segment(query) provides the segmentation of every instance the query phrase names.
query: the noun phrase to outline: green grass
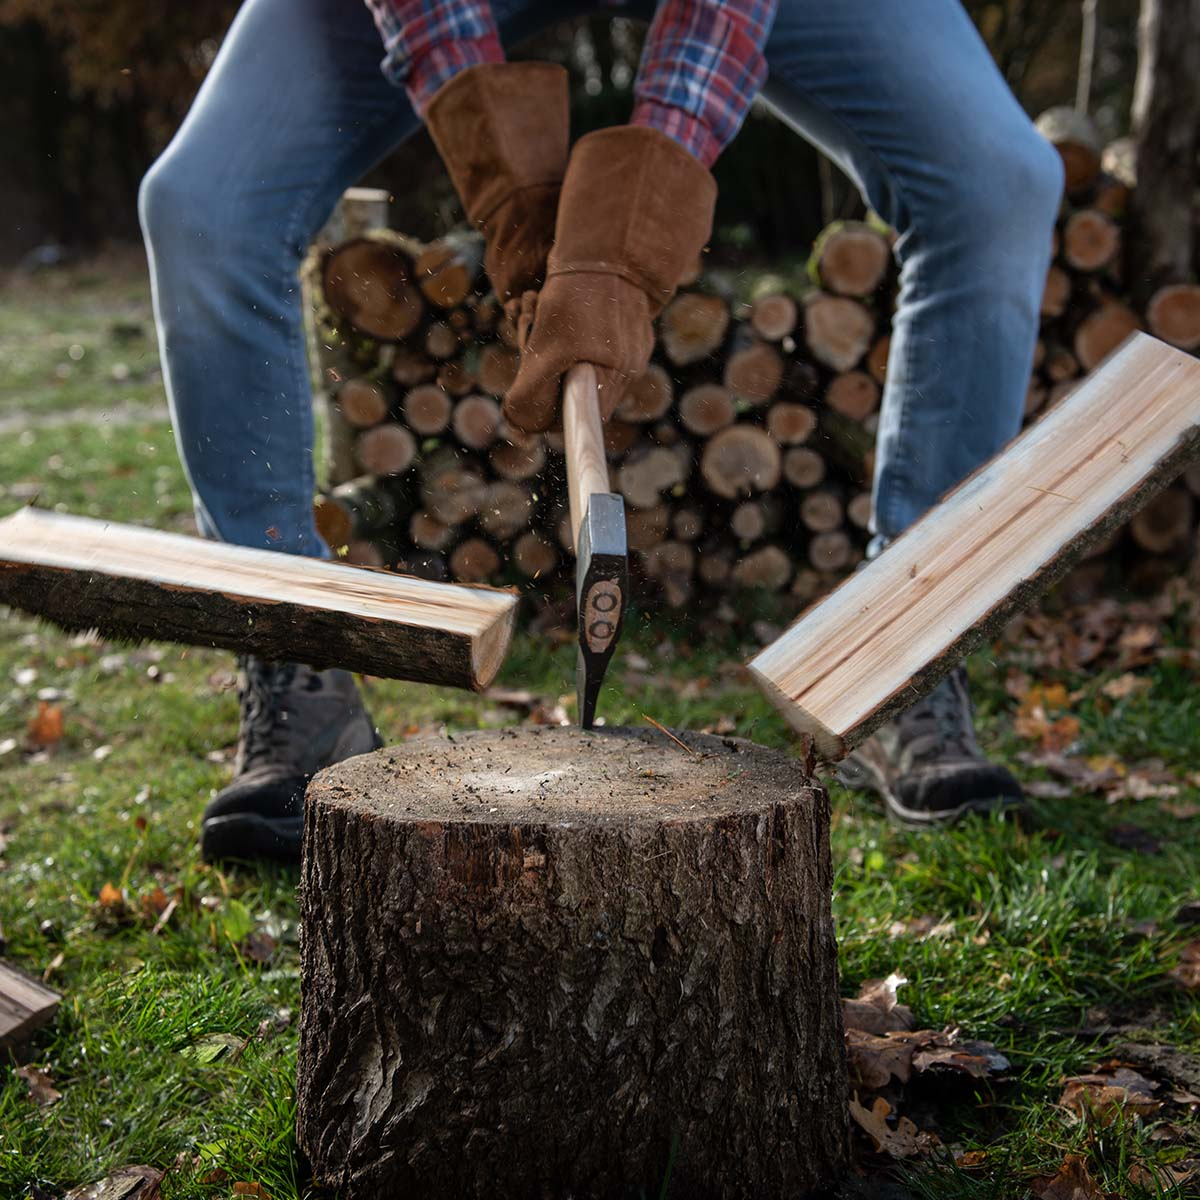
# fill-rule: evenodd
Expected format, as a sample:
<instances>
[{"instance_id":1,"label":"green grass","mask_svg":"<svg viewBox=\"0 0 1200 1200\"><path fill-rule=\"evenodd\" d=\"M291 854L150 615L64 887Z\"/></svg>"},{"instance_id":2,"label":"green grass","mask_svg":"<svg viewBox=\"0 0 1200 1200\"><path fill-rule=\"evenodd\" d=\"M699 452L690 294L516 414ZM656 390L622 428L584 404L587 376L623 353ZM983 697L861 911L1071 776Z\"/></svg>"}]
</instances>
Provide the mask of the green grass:
<instances>
[{"instance_id":1,"label":"green grass","mask_svg":"<svg viewBox=\"0 0 1200 1200\"><path fill-rule=\"evenodd\" d=\"M8 836L0 876L0 918L11 959L65 992L61 1016L32 1043L32 1061L51 1070L62 1101L35 1108L22 1081L0 1068L0 1197L25 1197L33 1183L61 1191L129 1162L169 1167L166 1198L229 1196L232 1181L259 1181L274 1200L304 1196L291 1130L299 985L294 874L267 868L225 873L199 863L195 844L199 811L227 779L237 723L229 656L170 646L131 648L71 638L10 614L0 627L0 828ZM1056 1108L1063 1075L1086 1071L1122 1034L1087 1033L1111 1025L1143 1027L1143 1034L1200 1054L1199 1006L1166 977L1182 938L1170 916L1196 893L1200 819L1172 817L1153 800L1111 805L1092 795L1038 803L1035 832L983 821L934 837L896 831L865 803L834 786L835 898L844 993L895 970L911 980L901 994L928 1026L954 1025L997 1044L1013 1063L1009 1080L936 1106L914 1094L911 1115L958 1149L986 1150L983 1166L968 1173L940 1160L904 1172L913 1194L946 1200L1024 1196L1031 1176L1052 1173L1068 1150L1083 1154L1103 1187L1122 1198L1153 1195L1129 1180L1130 1166L1198 1154L1197 1120L1173 1113L1184 1141L1153 1140L1161 1122L1096 1129ZM114 312L147 312L141 278L119 273L76 289L53 277L0 295L0 344L22 343L24 356L0 378L0 411L27 413L27 429L0 438L0 512L38 495L43 505L186 528L188 497L165 423L98 419L129 402L128 383L99 370L70 402L54 372L63 345L84 344L98 365L125 351L109 335ZM703 728L729 717L739 734L784 747L787 733L754 690L723 666L743 653L736 644L693 644L686 633L639 619L625 643L653 665L636 673L619 662L602 703L608 720ZM1052 676L1084 694L1074 703L1084 753L1116 753L1131 764L1157 757L1181 779L1177 804L1200 801L1183 777L1200 769L1200 686L1183 666L1162 661L1144 669L1150 690L1114 704L1099 689L1113 674ZM456 730L516 720L515 712L463 693L374 680L368 702L390 740L441 727ZM1016 653L970 663L985 744L1024 773L1003 678ZM573 649L521 637L501 681L555 699L573 689ZM29 756L20 747L40 694L63 707L66 733L52 753ZM1120 849L1108 837L1115 824L1132 821L1161 840L1158 855ZM42 427L41 414L86 403L96 418ZM267 962L248 955L243 937L253 927L275 939ZM892 927L924 915L940 922L940 935L921 939ZM179 902L158 932L158 890ZM129 904L101 905L105 886L119 889ZM1147 937L1131 927L1149 919L1159 927ZM138 401L160 402L156 383Z\"/></svg>"}]
</instances>

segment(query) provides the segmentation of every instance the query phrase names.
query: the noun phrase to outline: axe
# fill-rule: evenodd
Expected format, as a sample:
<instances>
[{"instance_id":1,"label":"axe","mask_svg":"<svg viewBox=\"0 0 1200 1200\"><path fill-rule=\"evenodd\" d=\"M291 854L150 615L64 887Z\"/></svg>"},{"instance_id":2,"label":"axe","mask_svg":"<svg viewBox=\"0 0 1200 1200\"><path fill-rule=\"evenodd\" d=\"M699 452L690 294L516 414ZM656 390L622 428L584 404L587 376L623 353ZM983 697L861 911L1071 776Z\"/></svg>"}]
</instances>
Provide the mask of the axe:
<instances>
[{"instance_id":1,"label":"axe","mask_svg":"<svg viewBox=\"0 0 1200 1200\"><path fill-rule=\"evenodd\" d=\"M576 590L579 644L576 674L579 725L587 730L593 727L599 691L618 639L628 601L629 580L624 503L621 496L610 492L594 366L582 363L568 371L563 394L563 423L571 523L576 555Z\"/></svg>"}]
</instances>

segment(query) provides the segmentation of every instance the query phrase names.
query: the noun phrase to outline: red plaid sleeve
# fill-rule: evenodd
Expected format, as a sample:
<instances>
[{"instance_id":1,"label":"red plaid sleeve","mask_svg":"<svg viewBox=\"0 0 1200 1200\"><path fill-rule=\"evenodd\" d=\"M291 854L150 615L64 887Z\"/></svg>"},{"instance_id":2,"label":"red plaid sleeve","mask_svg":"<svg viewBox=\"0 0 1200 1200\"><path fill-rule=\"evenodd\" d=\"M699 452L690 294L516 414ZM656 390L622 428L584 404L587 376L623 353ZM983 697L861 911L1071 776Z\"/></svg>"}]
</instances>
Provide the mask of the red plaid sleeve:
<instances>
[{"instance_id":1,"label":"red plaid sleeve","mask_svg":"<svg viewBox=\"0 0 1200 1200\"><path fill-rule=\"evenodd\" d=\"M635 87L636 105L632 122L659 128L694 154L709 167L736 134L767 76L763 49L778 7L778 0L662 0L649 30Z\"/></svg>"},{"instance_id":2,"label":"red plaid sleeve","mask_svg":"<svg viewBox=\"0 0 1200 1200\"><path fill-rule=\"evenodd\" d=\"M406 89L415 108L422 114L439 87L464 68L482 63L505 61L489 0L366 0L383 40L385 55L381 65L384 75L393 83Z\"/></svg>"}]
</instances>

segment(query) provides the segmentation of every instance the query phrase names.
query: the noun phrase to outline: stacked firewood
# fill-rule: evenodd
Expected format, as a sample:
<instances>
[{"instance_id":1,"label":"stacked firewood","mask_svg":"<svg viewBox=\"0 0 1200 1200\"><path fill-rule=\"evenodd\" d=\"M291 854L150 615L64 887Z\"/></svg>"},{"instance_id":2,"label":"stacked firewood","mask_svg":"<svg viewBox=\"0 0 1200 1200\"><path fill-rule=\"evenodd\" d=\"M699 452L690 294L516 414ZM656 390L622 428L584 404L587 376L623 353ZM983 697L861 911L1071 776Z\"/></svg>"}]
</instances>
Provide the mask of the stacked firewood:
<instances>
[{"instance_id":1,"label":"stacked firewood","mask_svg":"<svg viewBox=\"0 0 1200 1200\"><path fill-rule=\"evenodd\" d=\"M743 278L698 270L660 317L654 359L606 428L612 488L625 497L631 555L644 585L670 606L685 606L697 595L752 589L781 595L797 607L819 594L862 559L867 542L876 427L896 284L889 234L875 223L839 222L826 230L814 246L803 287L765 274L746 289ZM533 584L533 594L569 597L572 563L561 435L525 435L504 422L500 404L518 366L515 331L485 286L480 240L467 231L424 246L388 231L375 231L324 249L310 260L328 423L327 488L317 500L318 524L327 541L348 560L460 581ZM1188 350L1200 345L1200 287L1163 288L1139 314L1127 298L1120 249L1131 184L1119 145L1102 154L1067 121L1045 129L1068 163L1068 187L1043 304L1043 326L1027 400L1029 419L1056 403L1132 329L1142 327ZM1145 576L1173 571L1193 532L1200 473L1157 498L1119 538ZM1111 556L1092 559L1068 581L1076 596L1097 586Z\"/></svg>"}]
</instances>

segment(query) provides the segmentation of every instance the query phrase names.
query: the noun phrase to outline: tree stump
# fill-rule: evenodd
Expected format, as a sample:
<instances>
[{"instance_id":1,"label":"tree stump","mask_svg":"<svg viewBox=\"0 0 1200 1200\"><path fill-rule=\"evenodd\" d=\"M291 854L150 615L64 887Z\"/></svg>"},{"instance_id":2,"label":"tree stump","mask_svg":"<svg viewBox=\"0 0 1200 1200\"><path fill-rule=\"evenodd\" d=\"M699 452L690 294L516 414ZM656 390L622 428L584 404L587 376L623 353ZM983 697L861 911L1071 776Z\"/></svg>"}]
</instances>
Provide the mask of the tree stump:
<instances>
[{"instance_id":1,"label":"tree stump","mask_svg":"<svg viewBox=\"0 0 1200 1200\"><path fill-rule=\"evenodd\" d=\"M529 727L423 739L344 762L317 775L308 790L302 887L304 1004L300 1035L297 1136L318 1180L346 1197L621 1198L659 1194L665 1179L672 1197L802 1196L835 1180L845 1164L846 1084L830 899L827 796L791 757L739 740L681 733L686 750L656 731Z\"/></svg>"}]
</instances>

